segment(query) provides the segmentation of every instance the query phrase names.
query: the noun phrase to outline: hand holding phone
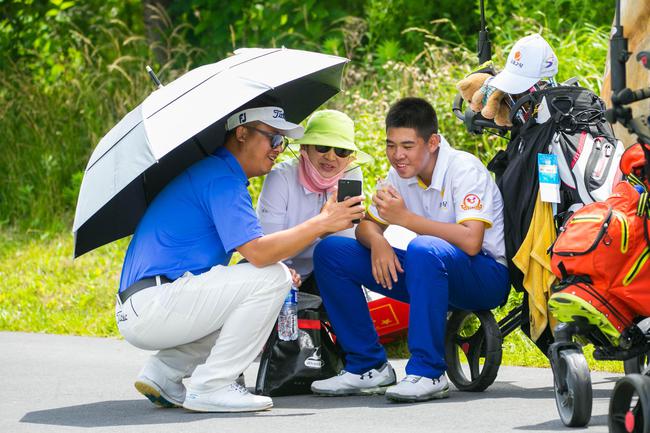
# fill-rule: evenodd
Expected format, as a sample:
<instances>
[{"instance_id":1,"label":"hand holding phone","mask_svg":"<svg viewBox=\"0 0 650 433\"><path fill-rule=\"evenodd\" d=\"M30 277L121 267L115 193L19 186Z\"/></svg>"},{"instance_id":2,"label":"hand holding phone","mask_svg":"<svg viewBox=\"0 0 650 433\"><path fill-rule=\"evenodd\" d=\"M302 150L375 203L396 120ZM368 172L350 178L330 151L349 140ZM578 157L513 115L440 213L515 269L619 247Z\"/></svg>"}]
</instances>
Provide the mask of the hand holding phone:
<instances>
[{"instance_id":1,"label":"hand holding phone","mask_svg":"<svg viewBox=\"0 0 650 433\"><path fill-rule=\"evenodd\" d=\"M346 198L359 196L362 195L362 181L358 180L350 179L339 179L338 184L337 201L340 202L345 200ZM361 221L357 219L352 221L352 223L357 224Z\"/></svg>"}]
</instances>

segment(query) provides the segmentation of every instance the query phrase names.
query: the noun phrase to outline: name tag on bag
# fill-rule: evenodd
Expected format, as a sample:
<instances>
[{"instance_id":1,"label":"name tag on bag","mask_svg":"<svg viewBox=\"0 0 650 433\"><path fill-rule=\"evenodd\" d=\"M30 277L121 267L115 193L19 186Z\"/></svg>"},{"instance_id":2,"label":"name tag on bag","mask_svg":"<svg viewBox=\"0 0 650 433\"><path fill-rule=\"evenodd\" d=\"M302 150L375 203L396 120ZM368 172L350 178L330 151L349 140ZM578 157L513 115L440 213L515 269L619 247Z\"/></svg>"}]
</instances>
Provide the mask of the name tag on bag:
<instances>
[{"instance_id":1,"label":"name tag on bag","mask_svg":"<svg viewBox=\"0 0 650 433\"><path fill-rule=\"evenodd\" d=\"M539 187L542 202L560 203L560 180L557 156L554 154L540 154L538 156L538 165Z\"/></svg>"}]
</instances>

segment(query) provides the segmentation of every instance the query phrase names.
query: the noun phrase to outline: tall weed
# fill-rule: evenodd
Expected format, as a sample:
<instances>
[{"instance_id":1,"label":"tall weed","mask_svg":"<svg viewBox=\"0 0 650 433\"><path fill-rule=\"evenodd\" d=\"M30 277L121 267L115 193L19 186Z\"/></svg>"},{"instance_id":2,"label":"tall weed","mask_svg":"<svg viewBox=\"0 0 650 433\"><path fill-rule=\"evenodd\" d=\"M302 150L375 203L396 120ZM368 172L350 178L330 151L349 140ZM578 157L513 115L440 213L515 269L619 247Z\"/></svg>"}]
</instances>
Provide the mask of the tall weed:
<instances>
[{"instance_id":1,"label":"tall weed","mask_svg":"<svg viewBox=\"0 0 650 433\"><path fill-rule=\"evenodd\" d=\"M141 36L134 34L120 21L112 19L110 26L99 28L96 40L91 40L77 31L70 34L74 48L68 49L68 56L62 60L53 82L41 80L36 76L24 73L26 60L20 59L0 68L0 133L4 143L0 158L0 220L6 220L22 229L35 228L63 229L69 228L83 169L94 147L105 133L130 110L136 107L153 88L144 67L147 63L156 66L163 81L172 80L189 68L191 60L198 50L185 45L177 29L171 29L163 47L152 46ZM166 55L166 63L155 65L153 50L161 48Z\"/></svg>"}]
</instances>

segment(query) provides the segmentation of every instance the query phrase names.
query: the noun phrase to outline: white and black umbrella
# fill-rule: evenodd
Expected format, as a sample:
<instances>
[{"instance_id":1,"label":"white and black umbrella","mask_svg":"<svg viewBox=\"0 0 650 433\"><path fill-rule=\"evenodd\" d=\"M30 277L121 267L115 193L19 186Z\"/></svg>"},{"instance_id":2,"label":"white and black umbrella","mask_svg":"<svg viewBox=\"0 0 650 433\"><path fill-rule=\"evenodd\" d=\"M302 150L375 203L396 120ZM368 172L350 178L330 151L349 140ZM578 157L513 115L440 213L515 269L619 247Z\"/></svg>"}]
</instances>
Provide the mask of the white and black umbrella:
<instances>
[{"instance_id":1,"label":"white and black umbrella","mask_svg":"<svg viewBox=\"0 0 650 433\"><path fill-rule=\"evenodd\" d=\"M225 121L230 114L257 97L267 95L284 108L286 119L291 122L299 123L318 107L339 92L343 67L348 60L340 57L305 51L281 48L277 49L238 49L233 56L219 62L199 67L155 91L126 116L103 137L92 154L85 171L78 199L73 227L75 238L74 256L77 257L93 249L133 233L148 205L162 188L182 171L223 144L225 133Z\"/></svg>"}]
</instances>

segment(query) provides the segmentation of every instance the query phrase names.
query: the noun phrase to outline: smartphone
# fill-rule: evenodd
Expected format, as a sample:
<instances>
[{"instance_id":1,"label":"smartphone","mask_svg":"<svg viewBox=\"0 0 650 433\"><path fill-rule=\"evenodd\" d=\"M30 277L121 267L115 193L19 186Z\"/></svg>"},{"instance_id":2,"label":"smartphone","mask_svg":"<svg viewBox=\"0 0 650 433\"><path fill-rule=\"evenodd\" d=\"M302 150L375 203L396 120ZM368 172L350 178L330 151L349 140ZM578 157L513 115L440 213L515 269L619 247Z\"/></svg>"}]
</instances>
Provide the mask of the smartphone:
<instances>
[{"instance_id":1,"label":"smartphone","mask_svg":"<svg viewBox=\"0 0 650 433\"><path fill-rule=\"evenodd\" d=\"M350 179L339 179L338 184L337 201L342 201L349 197L354 197L362 195L362 181L358 180ZM355 224L359 224L360 220L359 219L351 221Z\"/></svg>"}]
</instances>

